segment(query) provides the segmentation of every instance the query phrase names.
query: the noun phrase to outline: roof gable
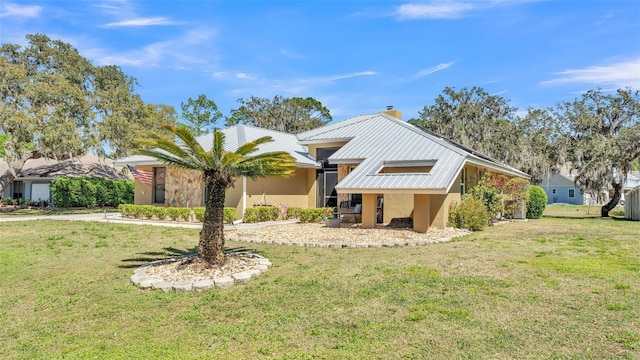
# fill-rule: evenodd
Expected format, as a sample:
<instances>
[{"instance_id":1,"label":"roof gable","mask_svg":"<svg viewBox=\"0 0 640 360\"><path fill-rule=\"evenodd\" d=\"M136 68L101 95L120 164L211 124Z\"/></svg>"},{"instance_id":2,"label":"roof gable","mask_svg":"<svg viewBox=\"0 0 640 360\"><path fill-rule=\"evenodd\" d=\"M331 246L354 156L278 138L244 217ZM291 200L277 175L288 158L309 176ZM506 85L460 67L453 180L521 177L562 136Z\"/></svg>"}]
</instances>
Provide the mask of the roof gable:
<instances>
[{"instance_id":1,"label":"roof gable","mask_svg":"<svg viewBox=\"0 0 640 360\"><path fill-rule=\"evenodd\" d=\"M317 129L298 134L298 139L305 144L328 142L343 138L349 142L328 158L331 163L361 163L335 187L341 191L362 190L420 190L441 193L448 192L465 163L470 162L513 175L528 178L528 175L477 152L444 138L383 113L362 115ZM436 162L429 173L404 173L382 174L378 171L388 162L410 162L431 161Z\"/></svg>"},{"instance_id":2,"label":"roof gable","mask_svg":"<svg viewBox=\"0 0 640 360\"><path fill-rule=\"evenodd\" d=\"M261 137L268 136L272 137L274 141L262 144L258 147L258 151L253 155L276 151L285 151L293 156L298 167L317 168L321 166L308 154L307 146L299 144L295 135L268 129L239 124L220 130L225 136L224 150L229 151L235 151L242 145L246 143L257 139ZM146 165L159 164L160 162L152 157L139 155L135 155L117 160L117 164L131 164ZM213 143L213 134L212 133L197 137L198 143L206 150L211 150Z\"/></svg>"}]
</instances>

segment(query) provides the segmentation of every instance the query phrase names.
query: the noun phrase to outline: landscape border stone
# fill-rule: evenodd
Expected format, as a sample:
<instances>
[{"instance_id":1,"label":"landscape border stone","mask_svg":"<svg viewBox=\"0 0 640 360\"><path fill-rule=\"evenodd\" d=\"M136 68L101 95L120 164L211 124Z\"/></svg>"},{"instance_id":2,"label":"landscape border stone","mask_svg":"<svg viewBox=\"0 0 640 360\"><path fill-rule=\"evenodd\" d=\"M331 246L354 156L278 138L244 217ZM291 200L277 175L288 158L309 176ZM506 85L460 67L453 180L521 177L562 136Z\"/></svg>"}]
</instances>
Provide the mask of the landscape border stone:
<instances>
[{"instance_id":1,"label":"landscape border stone","mask_svg":"<svg viewBox=\"0 0 640 360\"><path fill-rule=\"evenodd\" d=\"M177 261L181 259L198 256L196 254L189 255L158 260L145 264L135 269L130 278L131 283L141 289L158 289L165 292L178 291L190 292L207 290L214 287L227 288L233 285L246 282L267 271L272 265L271 261L259 255L251 253L249 255L258 261L253 267L231 275L231 276L216 277L209 279L204 279L193 281L182 281L170 282L152 279L146 276L146 270L148 267L169 262Z\"/></svg>"}]
</instances>

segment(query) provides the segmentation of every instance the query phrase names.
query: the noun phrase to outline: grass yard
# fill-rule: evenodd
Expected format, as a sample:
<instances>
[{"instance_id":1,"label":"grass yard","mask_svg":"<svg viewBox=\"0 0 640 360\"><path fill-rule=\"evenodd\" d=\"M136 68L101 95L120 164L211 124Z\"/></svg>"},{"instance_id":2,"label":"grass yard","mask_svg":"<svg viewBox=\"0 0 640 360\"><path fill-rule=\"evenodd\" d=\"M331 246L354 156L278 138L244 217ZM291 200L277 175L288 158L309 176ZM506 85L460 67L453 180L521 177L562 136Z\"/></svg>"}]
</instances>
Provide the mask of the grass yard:
<instances>
[{"instance_id":1,"label":"grass yard","mask_svg":"<svg viewBox=\"0 0 640 360\"><path fill-rule=\"evenodd\" d=\"M586 217L594 218L600 217L601 205L594 205L590 206L586 205L558 204L548 204L544 211L543 216L550 217L588 218ZM620 217L624 218L624 208L620 206L616 206L609 214L611 216Z\"/></svg>"},{"instance_id":2,"label":"grass yard","mask_svg":"<svg viewBox=\"0 0 640 360\"><path fill-rule=\"evenodd\" d=\"M452 358L532 358L629 359L640 358L640 223L615 220L546 218L527 222L500 225L451 242L417 247L332 249L236 243L228 242L230 248L248 248L270 259L275 265L266 273L248 283L223 290L217 289L200 293L168 293L139 290L128 282L134 268L152 260L195 250L198 230L79 222L51 221L3 223L0 239L0 359L88 359L197 359L399 359Z\"/></svg>"},{"instance_id":3,"label":"grass yard","mask_svg":"<svg viewBox=\"0 0 640 360\"><path fill-rule=\"evenodd\" d=\"M54 209L46 208L42 209L34 208L18 208L0 207L0 217L16 217L29 216L62 215L79 214L102 213L106 211L108 213L118 212L118 210L113 208L108 208L102 209L98 208L88 209Z\"/></svg>"}]
</instances>

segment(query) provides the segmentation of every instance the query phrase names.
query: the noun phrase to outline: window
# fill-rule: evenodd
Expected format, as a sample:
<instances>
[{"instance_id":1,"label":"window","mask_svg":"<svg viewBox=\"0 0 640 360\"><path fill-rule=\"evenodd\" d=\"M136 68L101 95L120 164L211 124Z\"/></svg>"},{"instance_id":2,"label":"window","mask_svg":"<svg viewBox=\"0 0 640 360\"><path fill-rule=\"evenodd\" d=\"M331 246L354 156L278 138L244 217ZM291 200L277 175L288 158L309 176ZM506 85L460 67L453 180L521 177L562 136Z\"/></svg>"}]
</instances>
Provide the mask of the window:
<instances>
[{"instance_id":1,"label":"window","mask_svg":"<svg viewBox=\"0 0 640 360\"><path fill-rule=\"evenodd\" d=\"M574 198L575 196L575 189L569 189L569 195L568 193L569 198Z\"/></svg>"},{"instance_id":2,"label":"window","mask_svg":"<svg viewBox=\"0 0 640 360\"><path fill-rule=\"evenodd\" d=\"M460 191L461 195L464 195L466 190L465 185L466 174L466 170L464 167L461 172Z\"/></svg>"},{"instance_id":3,"label":"window","mask_svg":"<svg viewBox=\"0 0 640 360\"><path fill-rule=\"evenodd\" d=\"M158 168L154 168L154 203L159 204L164 204L165 200L165 172L166 170L163 166Z\"/></svg>"},{"instance_id":4,"label":"window","mask_svg":"<svg viewBox=\"0 0 640 360\"><path fill-rule=\"evenodd\" d=\"M13 191L12 198L15 199L22 199L23 197L23 182L21 181L14 181L13 184Z\"/></svg>"}]
</instances>

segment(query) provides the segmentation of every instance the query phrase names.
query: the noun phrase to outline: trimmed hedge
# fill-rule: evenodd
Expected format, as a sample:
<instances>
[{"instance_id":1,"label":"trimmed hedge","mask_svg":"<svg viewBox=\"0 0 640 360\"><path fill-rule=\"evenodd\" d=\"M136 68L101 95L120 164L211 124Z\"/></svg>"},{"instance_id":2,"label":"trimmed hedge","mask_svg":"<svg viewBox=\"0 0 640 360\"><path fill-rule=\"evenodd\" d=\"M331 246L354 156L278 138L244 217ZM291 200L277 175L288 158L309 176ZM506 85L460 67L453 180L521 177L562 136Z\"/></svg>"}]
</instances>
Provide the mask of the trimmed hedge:
<instances>
[{"instance_id":1,"label":"trimmed hedge","mask_svg":"<svg viewBox=\"0 0 640 360\"><path fill-rule=\"evenodd\" d=\"M142 205L122 204L117 208L124 217L131 217L141 219L166 220L179 221L193 221L202 222L204 217L205 207L199 207L193 208L193 216L191 216L191 209L187 208L155 206L151 205ZM293 219L297 218L302 222L320 222L329 217L333 216L333 208L313 208L305 209L296 207L292 207L287 209L286 219ZM251 223L269 221L274 221L280 219L280 208L276 207L255 207L245 209L244 222ZM224 210L224 223L231 223L237 219L236 214L236 208L226 207Z\"/></svg>"},{"instance_id":2,"label":"trimmed hedge","mask_svg":"<svg viewBox=\"0 0 640 360\"><path fill-rule=\"evenodd\" d=\"M529 219L537 219L541 218L546 206L548 199L545 191L541 187L537 186L529 186L529 199L527 203L527 210L526 217Z\"/></svg>"},{"instance_id":3,"label":"trimmed hedge","mask_svg":"<svg viewBox=\"0 0 640 360\"><path fill-rule=\"evenodd\" d=\"M328 208L314 208L300 209L298 218L302 222L323 222L326 218L333 217L333 208L326 207Z\"/></svg>"},{"instance_id":4,"label":"trimmed hedge","mask_svg":"<svg viewBox=\"0 0 640 360\"><path fill-rule=\"evenodd\" d=\"M168 207L148 205L141 205L123 204L117 207L121 214L125 217L131 217L141 219L166 220L175 221L198 222L202 222L204 217L205 209L204 207L193 208L193 217L190 208L182 207ZM236 220L236 208L227 207L229 208L224 208L224 219L225 223L230 223Z\"/></svg>"},{"instance_id":5,"label":"trimmed hedge","mask_svg":"<svg viewBox=\"0 0 640 360\"><path fill-rule=\"evenodd\" d=\"M112 180L97 178L76 178L64 177L52 180L50 188L54 206L59 207L97 207L111 206L115 207L121 204L129 204L133 203L134 197L134 188L135 184L133 180Z\"/></svg>"}]
</instances>

